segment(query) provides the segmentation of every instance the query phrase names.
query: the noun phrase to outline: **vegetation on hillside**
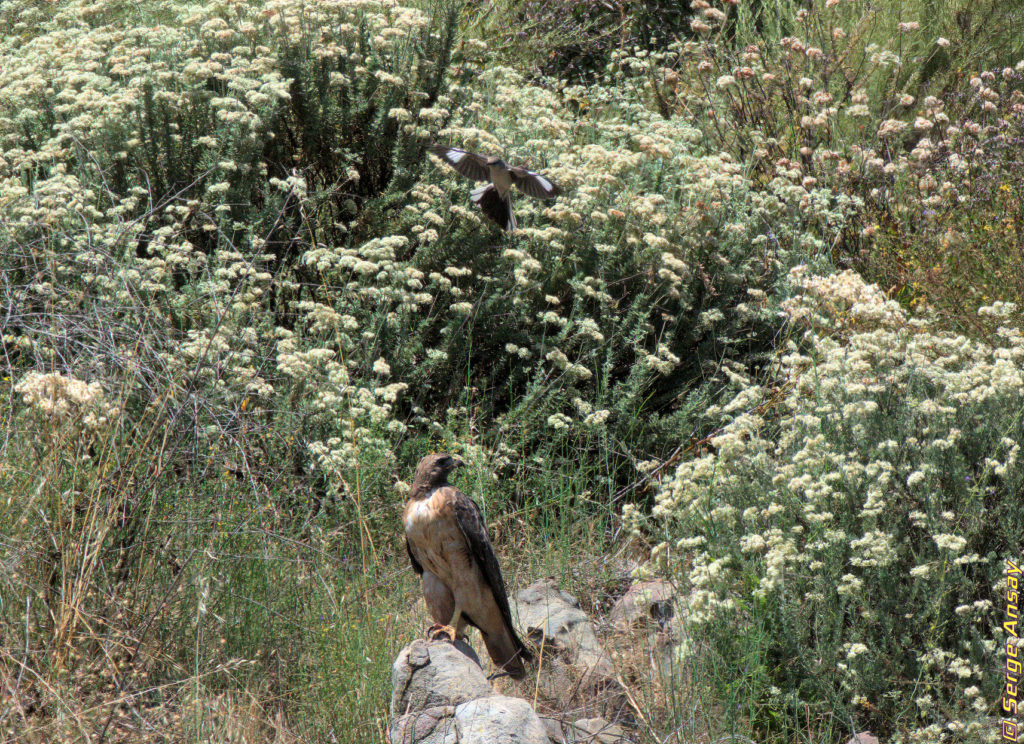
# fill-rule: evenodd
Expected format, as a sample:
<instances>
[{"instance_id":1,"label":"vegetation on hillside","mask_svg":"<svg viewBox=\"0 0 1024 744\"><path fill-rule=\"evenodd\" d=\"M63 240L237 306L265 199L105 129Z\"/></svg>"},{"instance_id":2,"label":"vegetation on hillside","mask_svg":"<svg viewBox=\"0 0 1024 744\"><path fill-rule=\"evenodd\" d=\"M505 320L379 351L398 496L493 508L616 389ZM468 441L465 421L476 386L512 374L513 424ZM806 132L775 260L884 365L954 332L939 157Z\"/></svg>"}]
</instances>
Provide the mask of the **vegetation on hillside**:
<instances>
[{"instance_id":1,"label":"vegetation on hillside","mask_svg":"<svg viewBox=\"0 0 1024 744\"><path fill-rule=\"evenodd\" d=\"M0 4L0 353L0 731L9 740L383 741L391 658L426 625L398 535L398 514L415 462L426 451L453 450L471 465L459 485L482 503L515 586L551 573L585 595L620 585L625 571L599 557L632 535L652 570L677 577L688 603L684 676L659 682L638 737L708 741L735 731L765 742L835 740L864 727L899 741L973 741L996 735L1001 561L1019 549L1024 358L1019 300L1024 292L1024 205L1017 182L1024 149L1024 9L1001 2L785 2L601 3L507 0L490 8L461 0L61 1ZM515 201L521 229L505 237L468 202L469 185L424 152L434 140L523 162L563 186L557 202Z\"/></svg>"}]
</instances>

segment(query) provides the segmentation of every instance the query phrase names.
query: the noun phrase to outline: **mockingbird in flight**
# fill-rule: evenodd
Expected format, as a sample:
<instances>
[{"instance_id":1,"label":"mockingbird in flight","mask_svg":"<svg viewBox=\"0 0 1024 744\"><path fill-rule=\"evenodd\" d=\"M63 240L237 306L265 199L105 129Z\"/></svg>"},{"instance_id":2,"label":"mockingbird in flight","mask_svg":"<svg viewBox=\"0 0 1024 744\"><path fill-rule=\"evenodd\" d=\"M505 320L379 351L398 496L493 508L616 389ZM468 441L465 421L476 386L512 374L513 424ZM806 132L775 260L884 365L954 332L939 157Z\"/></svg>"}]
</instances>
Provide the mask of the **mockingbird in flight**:
<instances>
[{"instance_id":1,"label":"mockingbird in flight","mask_svg":"<svg viewBox=\"0 0 1024 744\"><path fill-rule=\"evenodd\" d=\"M511 232L518 226L512 209L510 192L513 185L528 196L543 199L554 198L561 193L560 188L550 180L521 166L510 166L498 156L487 156L441 145L433 145L428 148L430 152L443 159L460 174L475 181L490 181L485 185L471 191L471 200L480 207L484 214L506 231Z\"/></svg>"}]
</instances>

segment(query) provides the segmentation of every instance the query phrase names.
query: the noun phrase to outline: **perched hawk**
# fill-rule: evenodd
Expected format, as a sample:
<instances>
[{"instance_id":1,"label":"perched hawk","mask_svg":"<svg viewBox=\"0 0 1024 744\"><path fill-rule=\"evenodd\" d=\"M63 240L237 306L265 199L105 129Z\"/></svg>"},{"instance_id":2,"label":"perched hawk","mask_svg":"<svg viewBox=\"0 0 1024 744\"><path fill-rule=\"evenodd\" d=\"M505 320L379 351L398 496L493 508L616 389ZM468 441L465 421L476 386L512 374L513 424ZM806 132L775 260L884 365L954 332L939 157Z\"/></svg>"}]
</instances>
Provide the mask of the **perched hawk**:
<instances>
[{"instance_id":1,"label":"perched hawk","mask_svg":"<svg viewBox=\"0 0 1024 744\"><path fill-rule=\"evenodd\" d=\"M554 198L561 193L560 188L547 178L519 166L510 166L498 157L481 155L441 145L432 145L428 150L441 158L462 175L476 181L490 181L471 192L471 200L481 208L484 214L509 233L517 226L511 203L511 189L513 185L527 195L542 199Z\"/></svg>"},{"instance_id":2,"label":"perched hawk","mask_svg":"<svg viewBox=\"0 0 1024 744\"><path fill-rule=\"evenodd\" d=\"M521 678L525 672L523 662L532 660L531 655L513 629L509 604L501 572L479 508L473 500L446 482L448 474L463 463L447 454L432 454L422 458L417 467L410 496L403 514L407 548L413 569L419 574L427 608L437 624L429 631L434 635L446 635L454 642L468 624L479 629L488 653L495 664L512 677Z\"/></svg>"}]
</instances>

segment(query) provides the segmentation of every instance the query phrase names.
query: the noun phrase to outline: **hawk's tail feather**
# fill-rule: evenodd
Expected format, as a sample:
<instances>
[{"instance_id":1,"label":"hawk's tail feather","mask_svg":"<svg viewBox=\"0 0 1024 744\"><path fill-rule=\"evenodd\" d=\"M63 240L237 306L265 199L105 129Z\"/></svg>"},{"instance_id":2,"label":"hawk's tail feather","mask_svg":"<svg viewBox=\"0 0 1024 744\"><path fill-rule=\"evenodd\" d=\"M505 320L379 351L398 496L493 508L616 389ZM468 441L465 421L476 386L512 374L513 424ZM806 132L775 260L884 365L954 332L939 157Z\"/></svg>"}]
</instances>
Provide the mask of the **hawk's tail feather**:
<instances>
[{"instance_id":1,"label":"hawk's tail feather","mask_svg":"<svg viewBox=\"0 0 1024 744\"><path fill-rule=\"evenodd\" d=\"M533 661L533 654L513 631L512 633L515 641L518 647L519 657L524 661L529 663Z\"/></svg>"},{"instance_id":2,"label":"hawk's tail feather","mask_svg":"<svg viewBox=\"0 0 1024 744\"><path fill-rule=\"evenodd\" d=\"M525 674L524 662L532 662L533 656L512 629L505 628L499 636L492 634L481 634L489 656L496 665L515 679L521 679Z\"/></svg>"}]
</instances>

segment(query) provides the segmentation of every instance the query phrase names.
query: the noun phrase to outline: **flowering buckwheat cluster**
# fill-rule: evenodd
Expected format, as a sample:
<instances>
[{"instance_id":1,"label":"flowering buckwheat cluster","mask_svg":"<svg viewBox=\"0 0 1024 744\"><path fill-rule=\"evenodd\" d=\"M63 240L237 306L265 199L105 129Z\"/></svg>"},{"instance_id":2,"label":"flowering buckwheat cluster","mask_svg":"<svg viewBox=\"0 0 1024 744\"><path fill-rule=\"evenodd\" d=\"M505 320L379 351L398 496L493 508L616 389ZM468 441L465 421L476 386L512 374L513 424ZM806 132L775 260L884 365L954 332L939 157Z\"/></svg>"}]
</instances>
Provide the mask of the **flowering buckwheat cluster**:
<instances>
[{"instance_id":1,"label":"flowering buckwheat cluster","mask_svg":"<svg viewBox=\"0 0 1024 744\"><path fill-rule=\"evenodd\" d=\"M60 431L66 435L94 434L107 428L121 413L118 407L107 400L101 385L98 381L87 383L81 380L56 373L46 373L30 372L13 387L43 426L43 430L49 432Z\"/></svg>"},{"instance_id":2,"label":"flowering buckwheat cluster","mask_svg":"<svg viewBox=\"0 0 1024 744\"><path fill-rule=\"evenodd\" d=\"M299 262L300 247L310 234L344 241L355 211L353 196L363 201L384 190L396 143L418 142L448 116L441 83L452 40L450 22L393 0L164 3L156 16L127 17L119 2L69 0L42 12L28 6L0 7L0 88L0 263L14 296L3 339L30 367L47 368L62 360L86 359L92 370L130 397L132 414L169 405L185 436L241 435L258 411L275 412L274 394L295 394L302 361L291 359L290 334L307 334L301 354L317 356L315 340L336 330L331 306L301 296L325 268L314 249ZM366 246L351 268L360 275L380 253ZM386 364L365 366L369 381L387 378ZM390 388L374 399L394 401L397 391ZM346 397L342 386L321 393ZM332 335L346 353L344 334ZM384 238L381 251L395 248Z\"/></svg>"},{"instance_id":3,"label":"flowering buckwheat cluster","mask_svg":"<svg viewBox=\"0 0 1024 744\"><path fill-rule=\"evenodd\" d=\"M763 653L796 654L800 672L776 670L802 679L803 703L811 704L833 684L852 703L862 698L894 715L908 713L927 724L913 735L916 741L938 741L933 728L986 715L998 696L999 679L991 671L991 653L1003 637L995 601L1002 574L1001 557L1021 525L1012 501L1024 485L1021 443L1024 439L1024 335L1008 318L1016 308L1002 303L981 310L1000 323L989 344L936 330L928 320L915 319L853 272L818 277L799 267L790 273L798 296L784 304L795 335L780 353L770 389L737 374L735 400L707 412L725 424L711 440L711 452L682 464L660 490L652 515L668 539L657 553L682 574L687 585L687 621L694 638L711 637L713 643L750 632L768 633ZM695 641L689 652L699 656L702 647Z\"/></svg>"},{"instance_id":4,"label":"flowering buckwheat cluster","mask_svg":"<svg viewBox=\"0 0 1024 744\"><path fill-rule=\"evenodd\" d=\"M464 378L467 364L475 388L512 391L513 408L499 413L500 441L519 451L582 445L609 435L636 438L637 412L653 397L665 419L643 416L647 440L669 433L680 379L715 372L720 361L709 349L768 333L778 323L768 298L780 271L834 240L852 206L843 200L816 197L783 176L768 195L754 191L733 157L704 151L699 130L682 118L666 119L649 109L628 76L613 76L606 89L533 85L512 69L491 65L469 85L449 91L465 102L435 138L474 151L496 154L538 170L562 185L565 195L554 202L517 198L514 203L521 229L496 245L492 227L468 201L470 184L433 159L392 228L393 234L347 245L316 245L301 258L331 286L335 330L310 339L345 362L354 379L371 379L375 360L384 359L393 380L406 382L419 398L448 398L452 379ZM447 410L412 411L415 428L458 438L447 422L461 419L456 405ZM311 328L323 328L327 302L308 307ZM579 101L592 107L580 113Z\"/></svg>"},{"instance_id":5,"label":"flowering buckwheat cluster","mask_svg":"<svg viewBox=\"0 0 1024 744\"><path fill-rule=\"evenodd\" d=\"M886 276L886 286L899 285L910 302L931 305L963 324L982 304L1021 297L1022 285L1016 257L1024 205L1013 186L1024 151L1024 60L991 53L1003 36L1001 24L989 22L970 32L969 13L909 20L896 4L879 7L838 0L814 0L790 19L780 6L777 33L754 32L772 24L758 6L728 1L693 0L692 38L656 52L619 53L614 65L635 73L654 109L687 115L701 128L704 138L747 164L761 183L783 176L802 194L800 209L840 201L855 214L834 247L860 255L873 271ZM1010 10L1003 21L1014 27L1020 21Z\"/></svg>"}]
</instances>

